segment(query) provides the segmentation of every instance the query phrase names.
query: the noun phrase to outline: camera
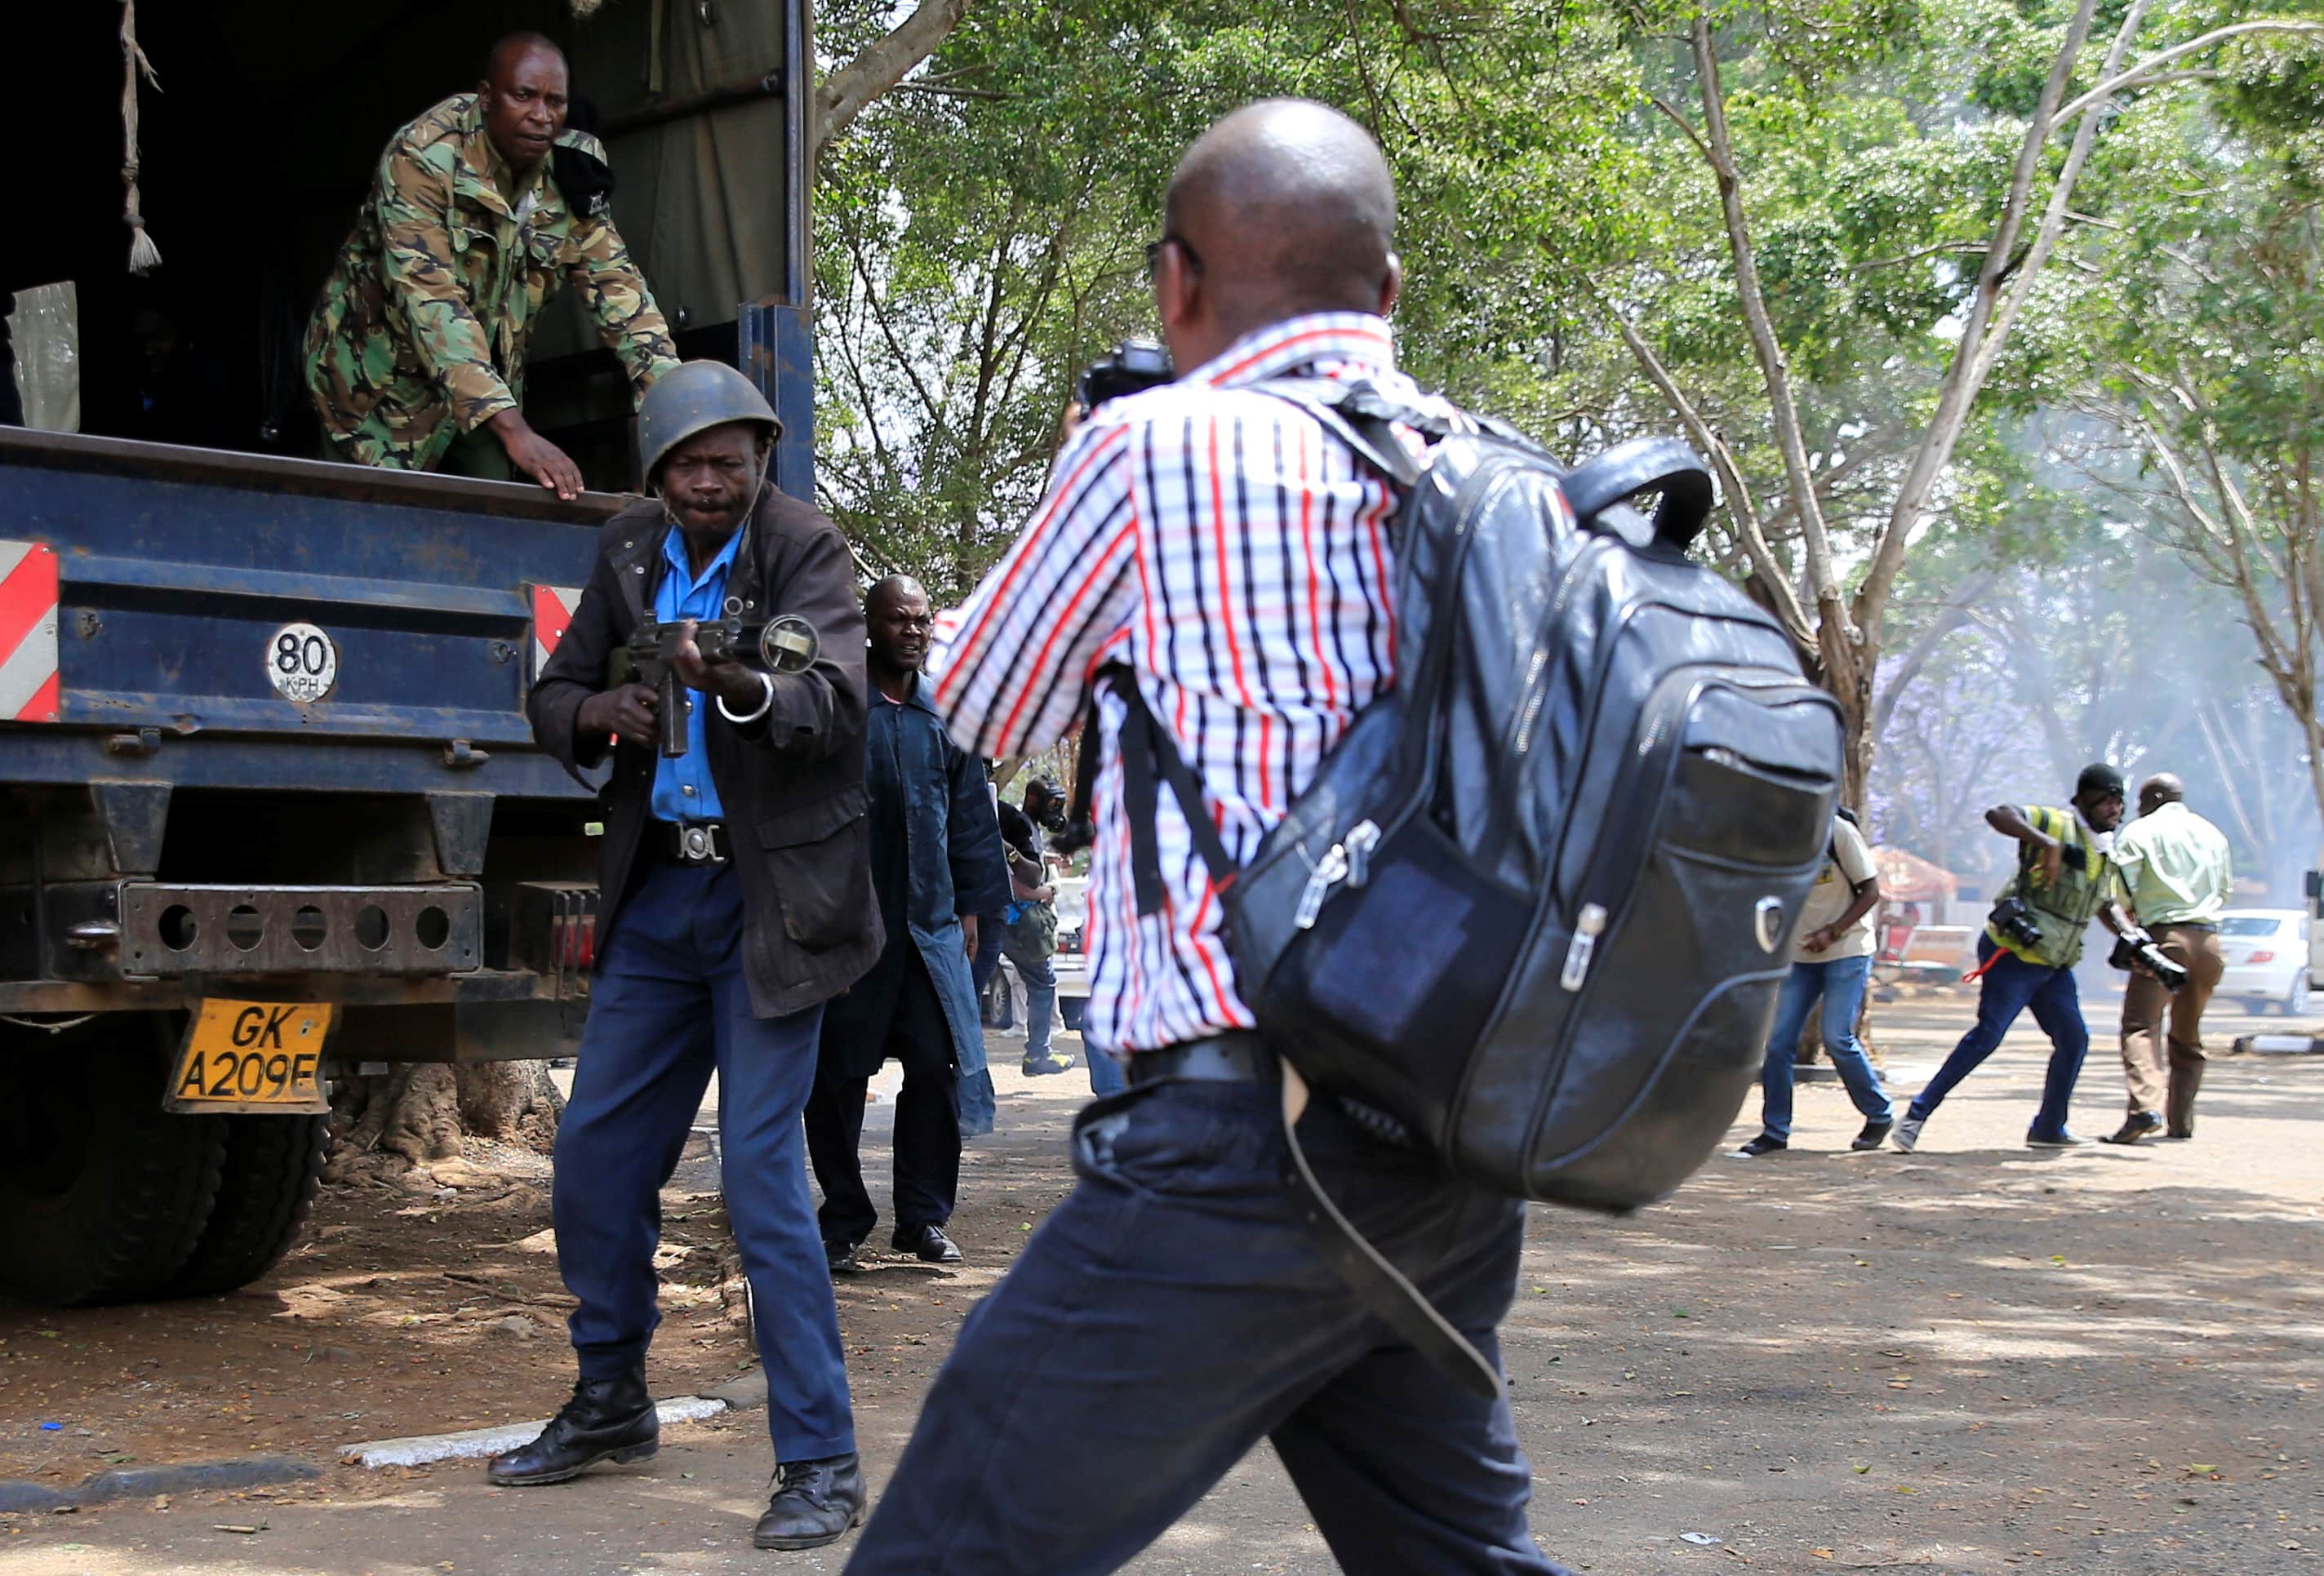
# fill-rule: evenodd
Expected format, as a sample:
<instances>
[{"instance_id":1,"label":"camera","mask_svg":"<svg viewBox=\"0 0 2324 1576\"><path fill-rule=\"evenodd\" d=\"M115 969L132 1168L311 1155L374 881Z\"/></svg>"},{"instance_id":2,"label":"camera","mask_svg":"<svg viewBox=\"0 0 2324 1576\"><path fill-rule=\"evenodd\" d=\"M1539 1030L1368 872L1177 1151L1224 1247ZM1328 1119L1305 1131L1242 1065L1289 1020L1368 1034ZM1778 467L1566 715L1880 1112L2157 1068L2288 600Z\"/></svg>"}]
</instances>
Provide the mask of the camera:
<instances>
[{"instance_id":1,"label":"camera","mask_svg":"<svg viewBox=\"0 0 2324 1576\"><path fill-rule=\"evenodd\" d=\"M2038 945L2042 939L2042 931L2030 905L2016 897L2005 898L1994 907L1988 917L1989 923L2001 937L2020 946L2028 947Z\"/></svg>"},{"instance_id":2,"label":"camera","mask_svg":"<svg viewBox=\"0 0 2324 1576\"><path fill-rule=\"evenodd\" d=\"M1049 840L1049 852L1067 858L1093 845L1096 834L1093 818L1085 816L1066 821Z\"/></svg>"},{"instance_id":3,"label":"camera","mask_svg":"<svg viewBox=\"0 0 2324 1576\"><path fill-rule=\"evenodd\" d=\"M2169 992L2175 993L2188 982L2190 971L2162 952L2150 935L2142 929L2118 936L2109 957L2110 967L2128 972L2135 968L2142 969L2158 980Z\"/></svg>"},{"instance_id":4,"label":"camera","mask_svg":"<svg viewBox=\"0 0 2324 1576\"><path fill-rule=\"evenodd\" d=\"M1085 414L1109 400L1136 393L1176 381L1176 374L1166 347L1151 340L1133 339L1125 341L1082 372L1075 386L1077 401Z\"/></svg>"}]
</instances>

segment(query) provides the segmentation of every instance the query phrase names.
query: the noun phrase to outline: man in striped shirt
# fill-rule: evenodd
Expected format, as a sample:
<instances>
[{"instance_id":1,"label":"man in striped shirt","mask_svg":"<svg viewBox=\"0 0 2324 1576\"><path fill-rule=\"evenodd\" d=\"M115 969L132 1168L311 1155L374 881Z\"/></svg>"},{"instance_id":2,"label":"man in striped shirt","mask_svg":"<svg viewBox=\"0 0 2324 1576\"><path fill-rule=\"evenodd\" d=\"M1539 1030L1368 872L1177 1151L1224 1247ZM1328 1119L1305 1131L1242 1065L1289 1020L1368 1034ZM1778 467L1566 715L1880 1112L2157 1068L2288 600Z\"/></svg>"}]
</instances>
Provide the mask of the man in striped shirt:
<instances>
[{"instance_id":1,"label":"man in striped shirt","mask_svg":"<svg viewBox=\"0 0 2324 1576\"><path fill-rule=\"evenodd\" d=\"M1158 1535L1262 1436L1269 1438L1345 1571L1554 1572L1526 1526L1529 1476L1506 1401L1477 1399L1397 1340L1326 1266L1286 1184L1278 1069L1236 987L1214 889L1173 797L1162 795L1154 825L1165 889L1157 912L1138 912L1117 742L1124 708L1106 695L1088 916L1093 1038L1129 1052L1130 1088L1088 1106L1074 1126L1077 1185L966 1324L849 1570L859 1572L1095 1572L1114 1570ZM1393 683L1397 636L1391 587L1393 490L1300 408L1252 385L1289 374L1372 382L1388 400L1446 412L1397 371L1387 322L1401 278L1389 245L1394 195L1379 151L1352 121L1314 104L1270 100L1228 115L1192 147L1173 176L1162 237L1150 250L1156 302L1180 381L1092 411L1059 455L1049 493L1017 546L939 632L934 702L963 748L989 756L1029 754L1065 734L1102 668L1124 665L1204 785L1205 806L1236 858L1249 859L1361 708ZM1523 1230L1522 1206L1447 1178L1427 1157L1370 1138L1335 1107L1319 1103L1301 1121L1302 1144L1342 1209L1488 1355L1512 1297Z\"/></svg>"}]
</instances>

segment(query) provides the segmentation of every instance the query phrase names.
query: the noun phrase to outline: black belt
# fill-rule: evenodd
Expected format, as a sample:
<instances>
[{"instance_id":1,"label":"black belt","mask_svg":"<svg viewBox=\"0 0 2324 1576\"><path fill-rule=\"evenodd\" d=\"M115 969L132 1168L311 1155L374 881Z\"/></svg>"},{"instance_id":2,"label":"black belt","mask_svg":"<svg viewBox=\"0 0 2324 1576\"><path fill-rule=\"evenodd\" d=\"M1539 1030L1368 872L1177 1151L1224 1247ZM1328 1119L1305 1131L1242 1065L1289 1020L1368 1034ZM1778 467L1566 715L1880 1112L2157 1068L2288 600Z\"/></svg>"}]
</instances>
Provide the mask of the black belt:
<instances>
[{"instance_id":1,"label":"black belt","mask_svg":"<svg viewBox=\"0 0 2324 1576\"><path fill-rule=\"evenodd\" d=\"M675 823L657 821L651 845L659 856L667 862L691 867L724 865L731 855L731 843L724 824L717 822Z\"/></svg>"},{"instance_id":2,"label":"black belt","mask_svg":"<svg viewBox=\"0 0 2324 1576\"><path fill-rule=\"evenodd\" d=\"M2218 927L2216 922L2185 920L2156 921L2151 928L2157 930L2167 929L2186 929L2208 932L2216 931Z\"/></svg>"},{"instance_id":3,"label":"black belt","mask_svg":"<svg viewBox=\"0 0 2324 1576\"><path fill-rule=\"evenodd\" d=\"M1280 1063L1256 1033L1235 1032L1180 1043L1160 1050L1133 1052L1128 1058L1128 1082L1133 1085L1165 1080L1192 1082L1273 1083L1280 1081Z\"/></svg>"}]
</instances>

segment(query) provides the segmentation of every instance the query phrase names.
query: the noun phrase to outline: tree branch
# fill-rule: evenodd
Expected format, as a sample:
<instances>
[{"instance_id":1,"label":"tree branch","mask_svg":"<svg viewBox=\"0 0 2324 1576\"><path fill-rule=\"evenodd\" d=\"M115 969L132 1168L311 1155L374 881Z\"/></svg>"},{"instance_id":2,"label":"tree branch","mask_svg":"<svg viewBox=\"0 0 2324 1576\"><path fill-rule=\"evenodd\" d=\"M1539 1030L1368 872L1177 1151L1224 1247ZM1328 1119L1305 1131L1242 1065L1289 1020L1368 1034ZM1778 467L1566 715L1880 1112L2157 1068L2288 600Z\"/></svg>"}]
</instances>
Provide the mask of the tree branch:
<instances>
[{"instance_id":1,"label":"tree branch","mask_svg":"<svg viewBox=\"0 0 2324 1576\"><path fill-rule=\"evenodd\" d=\"M1792 505L1800 523L1811 594L1817 606L1816 631L1824 668L1855 719L1856 693L1861 687L1857 672L1857 636L1839 585L1833 552L1810 469L1786 361L1763 293L1733 150L1719 64L1707 14L1698 13L1693 19L1691 41L1704 115L1705 149L1717 181L1736 275L1738 299L1769 398L1774 429L1783 457Z\"/></svg>"},{"instance_id":2,"label":"tree branch","mask_svg":"<svg viewBox=\"0 0 2324 1576\"><path fill-rule=\"evenodd\" d=\"M2080 0L2023 138L2009 188L1954 353L1941 382L1937 406L1896 493L1855 602L1854 614L1860 628L1877 630L1912 532L1918 524L1937 478L1947 465L1980 383L1979 360L2019 232L2031 202L2033 187L2056 115L2092 22L2097 0ZM2134 0L2132 25L2144 14L2145 0Z\"/></svg>"},{"instance_id":3,"label":"tree branch","mask_svg":"<svg viewBox=\"0 0 2324 1576\"><path fill-rule=\"evenodd\" d=\"M2057 112L2053 126L2060 126L2101 104L2126 88L2139 85L2172 62L2238 35L2267 32L2324 35L2324 23L2285 19L2253 21L2223 26L2162 51L2126 69L2118 71L2112 61L2099 84Z\"/></svg>"},{"instance_id":4,"label":"tree branch","mask_svg":"<svg viewBox=\"0 0 2324 1576\"><path fill-rule=\"evenodd\" d=\"M1614 309L1585 278L1581 288L1613 322L1649 382L1662 393L1696 443L1709 455L1719 472L1722 490L1748 560L1775 604L1775 612L1787 632L1805 652L1816 650L1814 628L1768 546L1749 487L1724 439L1698 414L1664 364L1619 310Z\"/></svg>"},{"instance_id":5,"label":"tree branch","mask_svg":"<svg viewBox=\"0 0 2324 1576\"><path fill-rule=\"evenodd\" d=\"M1684 133L1704 159L1717 170L1718 161L1700 132L1690 123L1683 113L1659 94L1651 96L1651 103Z\"/></svg>"},{"instance_id":6,"label":"tree branch","mask_svg":"<svg viewBox=\"0 0 2324 1576\"><path fill-rule=\"evenodd\" d=\"M1889 671L1886 685L1877 695L1871 725L1872 736L1877 740L1883 736L1900 698L1923 672L1942 641L1970 619L1970 605L1982 597L1997 578L1995 571L1987 568L1971 574L1956 585L1930 625L1921 631Z\"/></svg>"},{"instance_id":7,"label":"tree branch","mask_svg":"<svg viewBox=\"0 0 2324 1576\"><path fill-rule=\"evenodd\" d=\"M911 14L841 68L828 74L816 90L811 158L816 158L873 100L899 83L908 73L927 58L960 23L969 0L921 0Z\"/></svg>"}]
</instances>

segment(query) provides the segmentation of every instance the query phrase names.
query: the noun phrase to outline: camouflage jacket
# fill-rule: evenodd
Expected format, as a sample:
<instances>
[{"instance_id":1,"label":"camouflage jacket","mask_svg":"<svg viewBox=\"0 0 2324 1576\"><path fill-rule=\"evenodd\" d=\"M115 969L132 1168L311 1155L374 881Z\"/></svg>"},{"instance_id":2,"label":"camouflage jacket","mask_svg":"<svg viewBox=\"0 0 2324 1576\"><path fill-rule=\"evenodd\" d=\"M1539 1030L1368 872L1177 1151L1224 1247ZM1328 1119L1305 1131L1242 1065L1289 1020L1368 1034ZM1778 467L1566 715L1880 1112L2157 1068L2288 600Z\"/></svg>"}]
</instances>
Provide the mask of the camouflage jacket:
<instances>
[{"instance_id":1,"label":"camouflage jacket","mask_svg":"<svg viewBox=\"0 0 2324 1576\"><path fill-rule=\"evenodd\" d=\"M383 155L371 192L323 290L306 335L307 379L331 446L345 460L394 468L432 469L456 436L521 403L528 343L548 301L567 279L578 288L604 339L626 366L635 397L677 360L668 327L607 212L573 213L545 161L508 197L495 180L510 173L489 142L475 94L448 98L396 133ZM604 156L587 134L567 131L559 141Z\"/></svg>"}]
</instances>

